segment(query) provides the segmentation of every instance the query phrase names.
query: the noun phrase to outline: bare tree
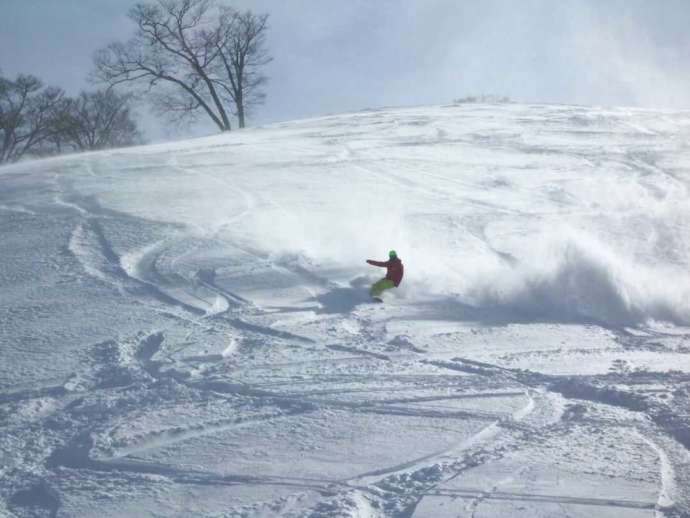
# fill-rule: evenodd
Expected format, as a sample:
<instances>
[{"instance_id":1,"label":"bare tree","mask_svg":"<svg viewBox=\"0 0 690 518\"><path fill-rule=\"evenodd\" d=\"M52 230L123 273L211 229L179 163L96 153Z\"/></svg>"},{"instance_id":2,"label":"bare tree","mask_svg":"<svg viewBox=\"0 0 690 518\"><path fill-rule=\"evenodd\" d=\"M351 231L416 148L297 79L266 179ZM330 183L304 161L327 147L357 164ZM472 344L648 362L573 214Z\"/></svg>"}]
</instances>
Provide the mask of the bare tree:
<instances>
[{"instance_id":1,"label":"bare tree","mask_svg":"<svg viewBox=\"0 0 690 518\"><path fill-rule=\"evenodd\" d=\"M67 134L67 128L69 127L70 119L69 110L72 100L65 96L57 101L53 107L53 113L50 124L51 129L47 138L47 149L44 149L42 154L48 154L48 152L53 152L58 154L62 153L66 146L69 150L73 150L75 146L71 146Z\"/></svg>"},{"instance_id":2,"label":"bare tree","mask_svg":"<svg viewBox=\"0 0 690 518\"><path fill-rule=\"evenodd\" d=\"M218 51L218 58L216 62L217 83L230 98L234 105L240 128L245 128L246 113L250 107L262 103L266 97L262 89L267 80L266 76L261 73L261 69L272 60L266 48L266 36L268 15L255 15L251 11L239 12L231 8L223 8L221 19L221 38L217 39Z\"/></svg>"},{"instance_id":3,"label":"bare tree","mask_svg":"<svg viewBox=\"0 0 690 518\"><path fill-rule=\"evenodd\" d=\"M158 111L176 119L192 117L203 112L222 131L231 130L231 124L227 102L231 102L243 128L247 105L263 99L259 88L266 79L258 73L259 67L269 61L264 49L265 42L266 16L257 17L248 13L240 15L229 9L219 6L215 0L157 0L149 4L138 3L128 14L137 26L135 37L126 43L115 43L98 52L95 57L96 77L112 86L124 83L141 86L150 94ZM242 33L251 40L242 44Z\"/></svg>"},{"instance_id":4,"label":"bare tree","mask_svg":"<svg viewBox=\"0 0 690 518\"><path fill-rule=\"evenodd\" d=\"M0 77L0 163L19 160L31 150L36 150L39 146L48 141L55 131L54 122L56 108L64 97L62 89L51 87L44 87L42 82L38 78L28 75L19 75L15 81Z\"/></svg>"},{"instance_id":5,"label":"bare tree","mask_svg":"<svg viewBox=\"0 0 690 518\"><path fill-rule=\"evenodd\" d=\"M142 141L136 123L131 116L130 106L131 96L118 94L111 89L92 92L82 92L78 98L68 100L64 111L56 121L58 128L57 134L63 142L69 143L77 150L93 150L134 145Z\"/></svg>"}]
</instances>

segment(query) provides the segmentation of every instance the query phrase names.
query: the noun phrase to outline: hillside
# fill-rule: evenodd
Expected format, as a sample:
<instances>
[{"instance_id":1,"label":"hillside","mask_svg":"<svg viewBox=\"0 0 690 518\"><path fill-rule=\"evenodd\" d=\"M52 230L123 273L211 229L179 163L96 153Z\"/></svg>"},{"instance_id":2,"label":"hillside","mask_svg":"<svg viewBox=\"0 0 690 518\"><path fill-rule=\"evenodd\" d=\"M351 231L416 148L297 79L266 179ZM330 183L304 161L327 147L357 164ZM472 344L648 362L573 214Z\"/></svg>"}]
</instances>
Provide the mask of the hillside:
<instances>
[{"instance_id":1,"label":"hillside","mask_svg":"<svg viewBox=\"0 0 690 518\"><path fill-rule=\"evenodd\" d=\"M291 122L182 142L63 157L0 167L0 515L94 517L149 516L370 516L411 517L690 516L690 112L505 104L374 110ZM367 287L384 273L364 259L385 260L389 249L396 249L406 268L403 283L379 304L371 303Z\"/></svg>"}]
</instances>

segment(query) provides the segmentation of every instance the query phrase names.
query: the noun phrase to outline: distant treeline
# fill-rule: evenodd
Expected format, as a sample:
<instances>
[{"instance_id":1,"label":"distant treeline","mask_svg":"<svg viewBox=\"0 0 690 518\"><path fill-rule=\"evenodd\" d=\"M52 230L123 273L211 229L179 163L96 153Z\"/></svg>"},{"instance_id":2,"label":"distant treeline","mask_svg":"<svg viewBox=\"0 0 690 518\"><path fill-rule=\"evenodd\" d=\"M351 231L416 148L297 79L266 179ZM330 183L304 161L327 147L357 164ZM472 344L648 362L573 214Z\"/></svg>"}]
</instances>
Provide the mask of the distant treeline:
<instances>
[{"instance_id":1,"label":"distant treeline","mask_svg":"<svg viewBox=\"0 0 690 518\"><path fill-rule=\"evenodd\" d=\"M505 96L501 96L490 94L482 94L480 95L472 95L460 98L454 99L452 104L471 104L475 103L494 104L502 104L511 103L512 101L509 97Z\"/></svg>"},{"instance_id":2,"label":"distant treeline","mask_svg":"<svg viewBox=\"0 0 690 518\"><path fill-rule=\"evenodd\" d=\"M210 120L221 131L230 131L233 118L242 129L253 106L261 104L265 98L263 88L267 80L261 69L271 61L266 48L267 15L256 15L250 11L241 12L213 0L154 0L150 3L138 3L128 13L136 29L133 37L128 41L114 43L96 52L90 80L102 88L70 99L62 89L46 85L34 75L20 75L13 79L0 76L0 163L17 161L24 157L134 145L144 141L131 114L134 100L148 100L159 114L174 122L193 121L200 116Z\"/></svg>"},{"instance_id":3,"label":"distant treeline","mask_svg":"<svg viewBox=\"0 0 690 518\"><path fill-rule=\"evenodd\" d=\"M26 156L42 156L64 152L93 150L137 144L143 141L131 114L130 103L131 96L118 94L110 89L82 93L76 98L69 98L61 88L45 86L39 78L29 75L19 75L14 80L0 76L0 163L17 161Z\"/></svg>"}]
</instances>

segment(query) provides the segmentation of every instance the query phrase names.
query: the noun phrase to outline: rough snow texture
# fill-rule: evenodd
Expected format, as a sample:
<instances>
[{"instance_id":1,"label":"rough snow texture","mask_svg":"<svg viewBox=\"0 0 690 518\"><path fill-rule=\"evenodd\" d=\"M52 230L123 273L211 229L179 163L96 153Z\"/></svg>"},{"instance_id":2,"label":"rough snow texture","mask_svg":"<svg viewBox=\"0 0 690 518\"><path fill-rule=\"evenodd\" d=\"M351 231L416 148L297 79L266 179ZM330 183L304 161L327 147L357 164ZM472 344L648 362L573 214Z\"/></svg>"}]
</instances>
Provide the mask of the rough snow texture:
<instances>
[{"instance_id":1,"label":"rough snow texture","mask_svg":"<svg viewBox=\"0 0 690 518\"><path fill-rule=\"evenodd\" d=\"M180 143L65 157L1 168L0 178L0 515L71 517L191 516L382 517L690 516L690 113L552 106L466 105L374 111L288 123ZM366 288L383 273L363 261L383 258L394 247L406 265L406 280L380 304L371 304Z\"/></svg>"}]
</instances>

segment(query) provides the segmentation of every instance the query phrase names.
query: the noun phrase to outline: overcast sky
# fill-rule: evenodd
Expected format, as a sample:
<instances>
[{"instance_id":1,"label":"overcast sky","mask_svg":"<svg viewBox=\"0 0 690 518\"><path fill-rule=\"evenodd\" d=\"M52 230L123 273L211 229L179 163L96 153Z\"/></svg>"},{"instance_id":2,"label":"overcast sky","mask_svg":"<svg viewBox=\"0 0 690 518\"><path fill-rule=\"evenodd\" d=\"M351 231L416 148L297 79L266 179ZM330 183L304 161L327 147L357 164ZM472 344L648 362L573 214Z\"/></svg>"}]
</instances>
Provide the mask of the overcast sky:
<instances>
[{"instance_id":1,"label":"overcast sky","mask_svg":"<svg viewBox=\"0 0 690 518\"><path fill-rule=\"evenodd\" d=\"M267 103L254 114L254 124L389 105L437 104L470 94L502 94L519 101L690 108L690 0L235 0L227 4L270 15L269 47L274 60L266 69L270 79ZM0 0L0 68L7 77L29 72L72 93L86 87L94 50L117 40L127 40L134 30L125 13L137 0ZM148 122L149 135L157 139L165 134Z\"/></svg>"}]
</instances>

